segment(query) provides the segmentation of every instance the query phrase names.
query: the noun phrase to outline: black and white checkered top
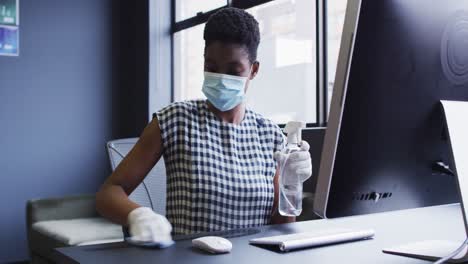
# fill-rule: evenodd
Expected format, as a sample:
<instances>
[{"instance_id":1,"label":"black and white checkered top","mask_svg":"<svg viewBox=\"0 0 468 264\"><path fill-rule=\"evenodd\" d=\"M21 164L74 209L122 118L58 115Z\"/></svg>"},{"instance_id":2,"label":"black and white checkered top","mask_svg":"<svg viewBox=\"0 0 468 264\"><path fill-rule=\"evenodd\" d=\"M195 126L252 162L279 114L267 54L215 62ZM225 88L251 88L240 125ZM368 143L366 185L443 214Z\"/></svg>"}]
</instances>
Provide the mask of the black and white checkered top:
<instances>
[{"instance_id":1,"label":"black and white checkered top","mask_svg":"<svg viewBox=\"0 0 468 264\"><path fill-rule=\"evenodd\" d=\"M172 103L157 113L162 139L163 152L167 175L167 196L166 215L173 227L173 234L187 234L210 231L244 228L268 224L271 216L274 197L273 179L276 171L276 164L273 158L274 151L282 149L284 139L281 130L271 121L248 109L243 120L240 124L225 123L209 110L205 99Z\"/></svg>"}]
</instances>

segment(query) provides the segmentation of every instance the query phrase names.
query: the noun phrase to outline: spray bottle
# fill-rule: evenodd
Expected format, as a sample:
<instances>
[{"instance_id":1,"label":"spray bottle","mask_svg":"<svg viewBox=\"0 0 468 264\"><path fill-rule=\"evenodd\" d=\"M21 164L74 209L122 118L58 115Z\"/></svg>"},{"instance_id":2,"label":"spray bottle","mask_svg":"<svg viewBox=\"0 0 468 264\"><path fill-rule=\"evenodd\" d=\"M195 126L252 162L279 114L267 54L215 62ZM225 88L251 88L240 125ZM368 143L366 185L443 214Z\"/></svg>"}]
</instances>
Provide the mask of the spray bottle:
<instances>
[{"instance_id":1,"label":"spray bottle","mask_svg":"<svg viewBox=\"0 0 468 264\"><path fill-rule=\"evenodd\" d=\"M302 140L301 133L302 128L305 128L305 123L298 121L289 121L283 131L287 134L287 143L284 149L281 151L284 158L279 161L279 169L280 173L279 178L279 185L280 189L279 194L279 213L284 216L299 216L302 211L302 200L303 180L298 177L295 173L296 172L285 169L290 154L297 151L300 151L300 145Z\"/></svg>"}]
</instances>

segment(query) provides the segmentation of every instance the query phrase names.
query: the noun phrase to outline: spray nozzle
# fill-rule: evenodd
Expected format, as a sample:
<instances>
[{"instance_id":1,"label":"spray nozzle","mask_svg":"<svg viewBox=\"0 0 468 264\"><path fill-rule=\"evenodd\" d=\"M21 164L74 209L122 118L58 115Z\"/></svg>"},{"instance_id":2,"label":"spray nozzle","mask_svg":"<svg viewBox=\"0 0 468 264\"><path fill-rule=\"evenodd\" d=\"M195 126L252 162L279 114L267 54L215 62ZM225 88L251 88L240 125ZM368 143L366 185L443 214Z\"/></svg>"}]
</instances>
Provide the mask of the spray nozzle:
<instances>
[{"instance_id":1,"label":"spray nozzle","mask_svg":"<svg viewBox=\"0 0 468 264\"><path fill-rule=\"evenodd\" d=\"M302 141L301 130L306 127L306 126L305 122L299 121L291 121L286 124L286 125L283 131L287 134L287 143L290 144L298 144Z\"/></svg>"}]
</instances>

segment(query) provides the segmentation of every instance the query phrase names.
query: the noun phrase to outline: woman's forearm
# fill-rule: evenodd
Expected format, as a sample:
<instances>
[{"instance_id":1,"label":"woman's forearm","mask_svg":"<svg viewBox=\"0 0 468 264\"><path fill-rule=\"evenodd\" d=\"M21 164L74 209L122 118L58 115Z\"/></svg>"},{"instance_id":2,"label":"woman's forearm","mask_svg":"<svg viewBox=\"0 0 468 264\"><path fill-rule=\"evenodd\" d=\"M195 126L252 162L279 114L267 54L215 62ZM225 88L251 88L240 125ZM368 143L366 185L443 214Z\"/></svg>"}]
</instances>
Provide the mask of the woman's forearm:
<instances>
[{"instance_id":1,"label":"woman's forearm","mask_svg":"<svg viewBox=\"0 0 468 264\"><path fill-rule=\"evenodd\" d=\"M161 134L157 118L154 118L147 126L136 143L130 151L115 169L109 178L104 182L96 196L96 206L98 213L116 223L127 226L127 219L129 212L141 206L129 200L128 194L135 190L139 184L143 181L146 176L159 160L162 154L162 141Z\"/></svg>"},{"instance_id":2,"label":"woman's forearm","mask_svg":"<svg viewBox=\"0 0 468 264\"><path fill-rule=\"evenodd\" d=\"M117 185L108 184L104 184L96 195L96 208L99 213L103 216L116 223L124 226L128 225L127 221L127 217L130 212L140 206L130 200L125 192L121 186Z\"/></svg>"}]
</instances>

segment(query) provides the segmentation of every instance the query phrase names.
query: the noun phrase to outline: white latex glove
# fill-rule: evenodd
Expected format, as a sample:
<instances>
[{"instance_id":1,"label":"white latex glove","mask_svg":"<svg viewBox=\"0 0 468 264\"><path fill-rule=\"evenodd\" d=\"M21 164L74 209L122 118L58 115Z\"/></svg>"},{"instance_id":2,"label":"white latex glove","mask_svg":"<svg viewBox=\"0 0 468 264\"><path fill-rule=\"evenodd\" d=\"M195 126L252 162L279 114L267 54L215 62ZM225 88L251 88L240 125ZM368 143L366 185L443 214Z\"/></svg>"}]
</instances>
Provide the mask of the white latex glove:
<instances>
[{"instance_id":1,"label":"white latex glove","mask_svg":"<svg viewBox=\"0 0 468 264\"><path fill-rule=\"evenodd\" d=\"M311 157L309 151L310 146L306 141L302 141L300 147L301 150L289 154L285 154L278 151L274 153L274 158L278 163L279 165L284 166L283 171L283 175L294 175L298 178L303 182L312 176L312 164ZM282 178L283 183L288 184L288 180L290 180L292 183L297 182L295 177L294 179L288 179Z\"/></svg>"},{"instance_id":2,"label":"white latex glove","mask_svg":"<svg viewBox=\"0 0 468 264\"><path fill-rule=\"evenodd\" d=\"M139 207L130 212L128 216L129 230L132 240L143 242L154 243L158 243L165 244L172 243L172 239L171 235L172 227L168 220L167 220L165 216L155 213L151 208L145 207Z\"/></svg>"}]
</instances>

